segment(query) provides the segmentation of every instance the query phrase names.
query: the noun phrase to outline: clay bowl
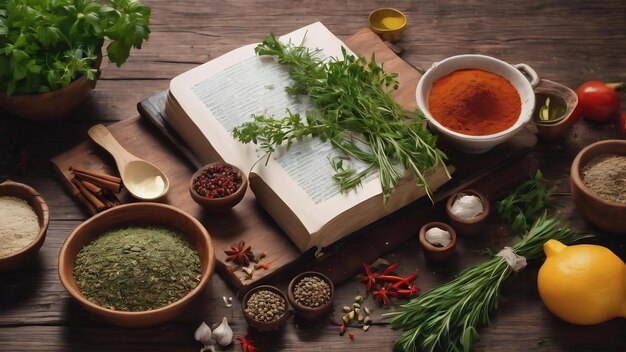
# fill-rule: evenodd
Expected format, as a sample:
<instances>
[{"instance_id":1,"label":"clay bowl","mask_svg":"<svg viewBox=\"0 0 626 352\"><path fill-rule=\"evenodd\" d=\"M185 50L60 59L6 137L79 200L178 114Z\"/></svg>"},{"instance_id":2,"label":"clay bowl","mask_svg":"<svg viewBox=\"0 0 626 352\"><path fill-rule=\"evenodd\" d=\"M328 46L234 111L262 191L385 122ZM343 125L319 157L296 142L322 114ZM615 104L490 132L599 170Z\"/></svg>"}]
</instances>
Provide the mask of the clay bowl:
<instances>
[{"instance_id":1,"label":"clay bowl","mask_svg":"<svg viewBox=\"0 0 626 352\"><path fill-rule=\"evenodd\" d=\"M580 151L575 158L571 166L571 187L572 195L575 205L585 219L600 229L610 232L622 234L626 234L626 203L622 203L605 199L597 195L583 183L581 172L585 165L594 158L599 155L608 154L626 155L626 140L606 140L591 144Z\"/></svg>"},{"instance_id":2,"label":"clay bowl","mask_svg":"<svg viewBox=\"0 0 626 352\"><path fill-rule=\"evenodd\" d=\"M446 213L450 221L450 223L456 230L459 235L474 235L480 232L490 211L490 204L485 195L478 191L477 190L467 189L450 196L446 204ZM465 219L453 214L452 211L452 207L457 198L461 197L463 195L473 195L479 197L484 209L482 213L470 219Z\"/></svg>"},{"instance_id":3,"label":"clay bowl","mask_svg":"<svg viewBox=\"0 0 626 352\"><path fill-rule=\"evenodd\" d=\"M419 241L424 251L424 254L427 260L433 262L441 262L447 260L454 252L456 246L457 238L455 230L448 224L440 222L431 222L422 226L419 232ZM451 241L449 245L445 247L439 247L432 244L426 240L425 235L428 230L435 227L437 227L450 233L451 237Z\"/></svg>"},{"instance_id":4,"label":"clay bowl","mask_svg":"<svg viewBox=\"0 0 626 352\"><path fill-rule=\"evenodd\" d=\"M56 120L68 117L83 101L95 86L96 82L89 80L84 74L73 81L66 87L48 92L35 94L15 94L9 97L2 91L0 91L0 109L16 116L31 120L40 121ZM95 68L99 70L103 55L99 55L94 65Z\"/></svg>"},{"instance_id":5,"label":"clay bowl","mask_svg":"<svg viewBox=\"0 0 626 352\"><path fill-rule=\"evenodd\" d=\"M334 286L331 280L326 276L321 273L313 271L305 272L298 275L292 279L288 287L287 296L290 304L294 310L296 316L308 321L314 321L322 318L328 316L332 309L334 296ZM324 304L317 307L310 307L296 301L294 293L296 285L305 277L310 277L312 276L319 277L329 285L330 291L330 299Z\"/></svg>"},{"instance_id":6,"label":"clay bowl","mask_svg":"<svg viewBox=\"0 0 626 352\"><path fill-rule=\"evenodd\" d=\"M292 313L289 309L288 299L282 291L275 287L270 285L261 285L252 289L245 294L242 303L242 310L244 317L250 326L259 331L271 331L279 328L288 320ZM262 290L267 290L275 293L282 297L285 303L285 312L279 319L271 321L261 321L257 320L249 314L246 311L250 297L255 293Z\"/></svg>"},{"instance_id":7,"label":"clay bowl","mask_svg":"<svg viewBox=\"0 0 626 352\"><path fill-rule=\"evenodd\" d=\"M574 118L576 115L575 110L578 104L578 98L575 92L571 89L559 83L542 79L539 85L534 89L536 96L535 102L535 107L532 120L537 129L538 136L545 140L555 140L567 136L573 125ZM564 101L565 108L561 116L551 120L546 121L539 119L539 110L545 103L545 96L555 97Z\"/></svg>"},{"instance_id":8,"label":"clay bowl","mask_svg":"<svg viewBox=\"0 0 626 352\"><path fill-rule=\"evenodd\" d=\"M194 173L190 181L189 190L192 199L206 210L216 212L225 211L237 205L243 198L246 192L248 184L248 181L245 173L235 166L224 162L215 162L204 166ZM238 189L235 192L228 196L219 198L207 198L196 191L193 185L196 178L201 175L203 171L210 167L223 166L230 166L235 172L240 174L242 179L242 183Z\"/></svg>"},{"instance_id":9,"label":"clay bowl","mask_svg":"<svg viewBox=\"0 0 626 352\"><path fill-rule=\"evenodd\" d=\"M379 35L383 41L395 42L400 39L407 25L406 15L397 9L391 8L381 8L371 12L368 19L370 28L373 32Z\"/></svg>"},{"instance_id":10,"label":"clay bowl","mask_svg":"<svg viewBox=\"0 0 626 352\"><path fill-rule=\"evenodd\" d=\"M60 251L58 269L61 282L70 295L80 303L85 309L112 324L129 327L137 327L155 325L171 319L183 311L204 288L213 272L215 265L215 259L214 248L209 234L200 222L188 214L172 206L158 203L141 202L117 206L96 215L79 225L66 239ZM143 224L167 226L187 236L191 245L198 253L201 263L201 278L197 286L185 296L179 300L166 306L154 310L133 312L112 310L95 304L89 301L81 293L73 276L73 272L76 256L81 249L99 235L105 232L133 224Z\"/></svg>"},{"instance_id":11,"label":"clay bowl","mask_svg":"<svg viewBox=\"0 0 626 352\"><path fill-rule=\"evenodd\" d=\"M37 215L39 220L40 230L33 242L29 245L19 251L4 257L0 257L0 272L5 272L15 270L19 268L35 256L43 244L45 239L46 233L49 223L49 210L47 205L42 196L36 190L29 186L24 184L11 181L6 181L0 184L0 196L11 196L25 200L33 209Z\"/></svg>"}]
</instances>

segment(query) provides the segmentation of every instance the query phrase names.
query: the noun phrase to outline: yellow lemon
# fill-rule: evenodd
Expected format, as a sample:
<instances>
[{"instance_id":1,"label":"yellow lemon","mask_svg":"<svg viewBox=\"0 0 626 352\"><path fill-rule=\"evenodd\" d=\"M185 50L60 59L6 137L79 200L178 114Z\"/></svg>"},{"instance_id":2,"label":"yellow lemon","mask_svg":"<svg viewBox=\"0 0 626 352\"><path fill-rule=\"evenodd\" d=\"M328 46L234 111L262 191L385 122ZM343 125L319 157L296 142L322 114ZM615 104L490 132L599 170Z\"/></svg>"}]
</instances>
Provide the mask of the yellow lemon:
<instances>
[{"instance_id":1,"label":"yellow lemon","mask_svg":"<svg viewBox=\"0 0 626 352\"><path fill-rule=\"evenodd\" d=\"M567 246L556 240L549 240L544 245L544 251L547 257L538 274L538 288L541 299L550 311L562 319L573 324L586 325L598 324L616 317L626 317L626 266L623 261L607 248L595 245L581 245Z\"/></svg>"}]
</instances>

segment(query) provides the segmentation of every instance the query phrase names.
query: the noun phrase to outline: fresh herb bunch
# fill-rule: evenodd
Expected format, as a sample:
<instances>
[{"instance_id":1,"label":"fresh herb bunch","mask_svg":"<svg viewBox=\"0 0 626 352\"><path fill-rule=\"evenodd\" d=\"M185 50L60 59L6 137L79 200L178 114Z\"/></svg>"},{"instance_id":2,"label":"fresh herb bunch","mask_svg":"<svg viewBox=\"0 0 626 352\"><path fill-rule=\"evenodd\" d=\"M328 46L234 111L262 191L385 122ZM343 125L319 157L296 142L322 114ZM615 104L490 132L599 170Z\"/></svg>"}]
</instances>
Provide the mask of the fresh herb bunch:
<instances>
[{"instance_id":1,"label":"fresh herb bunch","mask_svg":"<svg viewBox=\"0 0 626 352\"><path fill-rule=\"evenodd\" d=\"M306 136L316 137L329 142L348 156L364 162L368 165L362 172L345 166L342 159L331 160L335 172L334 179L343 191L356 187L372 172L378 171L385 201L390 196L393 189L405 175L405 169L412 174L418 186L423 187L430 197L431 193L427 183L427 173L438 165L444 166L445 155L435 147L436 138L424 126L424 117L418 113L408 113L392 99L391 90L397 88L396 74L386 73L373 56L368 63L364 57L350 55L342 48L343 58L320 59L319 51L300 46L282 43L271 33L255 50L258 55L269 55L275 57L279 63L288 66L294 83L285 89L292 95L304 94L309 96L317 108L316 112L308 112L303 120L299 114L287 111L287 116L281 119L263 116L253 116L253 121L245 123L232 131L233 136L242 142L259 144L268 157L279 145L291 143Z\"/></svg>"},{"instance_id":2,"label":"fresh herb bunch","mask_svg":"<svg viewBox=\"0 0 626 352\"><path fill-rule=\"evenodd\" d=\"M81 75L85 75L91 80L96 80L98 75L95 65L105 38L111 40L107 46L107 53L110 60L119 66L125 62L129 56L131 47L141 48L142 43L149 38L149 18L151 10L136 0L108 0L104 5L92 0L0 0L0 91L7 95L40 93L63 88Z\"/></svg>"},{"instance_id":3,"label":"fresh herb bunch","mask_svg":"<svg viewBox=\"0 0 626 352\"><path fill-rule=\"evenodd\" d=\"M423 295L402 306L400 311L383 315L391 319L392 326L401 328L406 331L395 342L395 349L403 351L417 351L419 346L421 350L430 351L440 350L451 351L469 351L478 338L477 327L489 324L489 314L497 308L502 284L512 274L512 270L503 257L495 256L485 262L465 269L454 280L430 290ZM537 220L524 237L512 247L514 253L529 260L541 259L544 255L543 244L550 239L555 239L567 245L586 237L567 228L559 226L559 216L548 218L545 211Z\"/></svg>"},{"instance_id":4,"label":"fresh herb bunch","mask_svg":"<svg viewBox=\"0 0 626 352\"><path fill-rule=\"evenodd\" d=\"M540 170L537 170L535 176L519 185L510 195L496 203L496 209L499 215L510 223L515 234L520 235L524 234L529 228L533 221L545 210L552 210L558 208L559 204L551 197L551 192L548 182L543 176Z\"/></svg>"}]
</instances>

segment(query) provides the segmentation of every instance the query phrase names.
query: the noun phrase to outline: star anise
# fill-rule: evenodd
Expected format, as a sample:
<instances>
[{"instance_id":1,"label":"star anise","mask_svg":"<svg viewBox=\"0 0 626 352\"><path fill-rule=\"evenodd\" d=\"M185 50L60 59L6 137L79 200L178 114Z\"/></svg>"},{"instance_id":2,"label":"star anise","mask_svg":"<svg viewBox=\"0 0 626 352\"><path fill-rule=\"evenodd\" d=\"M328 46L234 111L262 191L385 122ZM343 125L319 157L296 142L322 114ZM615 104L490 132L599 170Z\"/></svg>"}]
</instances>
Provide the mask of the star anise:
<instances>
[{"instance_id":1,"label":"star anise","mask_svg":"<svg viewBox=\"0 0 626 352\"><path fill-rule=\"evenodd\" d=\"M251 260L254 260L254 254L251 249L251 246L246 246L244 241L240 241L235 248L231 245L230 250L225 250L224 252L227 256L226 261L231 261L243 267L249 266Z\"/></svg>"}]
</instances>

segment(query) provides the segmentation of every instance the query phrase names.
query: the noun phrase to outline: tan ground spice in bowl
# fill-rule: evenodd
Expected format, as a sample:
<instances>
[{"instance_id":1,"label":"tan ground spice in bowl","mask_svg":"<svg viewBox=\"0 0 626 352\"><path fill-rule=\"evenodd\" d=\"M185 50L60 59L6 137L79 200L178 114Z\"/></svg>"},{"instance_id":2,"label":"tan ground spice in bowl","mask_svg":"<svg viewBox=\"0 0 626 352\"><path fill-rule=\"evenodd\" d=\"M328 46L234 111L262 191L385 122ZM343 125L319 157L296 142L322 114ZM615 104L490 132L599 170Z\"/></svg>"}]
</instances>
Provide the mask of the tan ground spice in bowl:
<instances>
[{"instance_id":1,"label":"tan ground spice in bowl","mask_svg":"<svg viewBox=\"0 0 626 352\"><path fill-rule=\"evenodd\" d=\"M0 201L0 257L5 257L17 252L30 245L37 237L40 230L39 219L33 208L25 200L11 196L1 196Z\"/></svg>"},{"instance_id":2,"label":"tan ground spice in bowl","mask_svg":"<svg viewBox=\"0 0 626 352\"><path fill-rule=\"evenodd\" d=\"M626 156L613 154L602 154L589 161L582 169L582 181L593 193L606 200L615 202L626 203Z\"/></svg>"}]
</instances>

